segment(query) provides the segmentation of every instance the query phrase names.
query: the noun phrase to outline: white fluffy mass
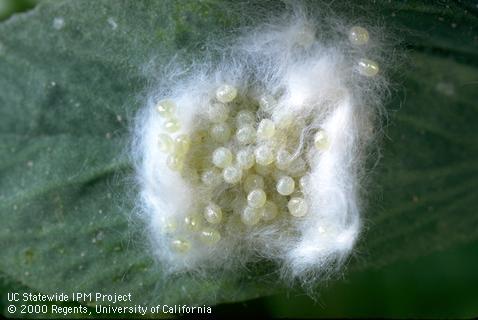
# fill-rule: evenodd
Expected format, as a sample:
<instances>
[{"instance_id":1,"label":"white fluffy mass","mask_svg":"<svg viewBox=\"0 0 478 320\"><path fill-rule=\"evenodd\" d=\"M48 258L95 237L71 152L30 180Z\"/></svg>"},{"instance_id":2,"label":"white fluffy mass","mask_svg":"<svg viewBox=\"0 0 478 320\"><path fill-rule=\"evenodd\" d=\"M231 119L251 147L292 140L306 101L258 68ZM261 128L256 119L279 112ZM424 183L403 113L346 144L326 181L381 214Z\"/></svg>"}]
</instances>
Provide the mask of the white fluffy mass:
<instances>
[{"instance_id":1,"label":"white fluffy mass","mask_svg":"<svg viewBox=\"0 0 478 320\"><path fill-rule=\"evenodd\" d=\"M385 84L379 68L380 56L378 43L366 29L316 16L312 19L302 8L286 15L271 19L240 34L232 43L214 39L221 58L211 54L187 66L176 65L160 75L161 83L153 89L138 117L133 151L137 160L137 175L140 186L141 215L149 229L153 251L165 270L171 273L198 271L204 273L222 269L241 269L249 263L264 260L275 261L284 278L317 278L334 270L342 264L351 252L361 231L362 185L365 159L376 129L381 97Z\"/></svg>"}]
</instances>

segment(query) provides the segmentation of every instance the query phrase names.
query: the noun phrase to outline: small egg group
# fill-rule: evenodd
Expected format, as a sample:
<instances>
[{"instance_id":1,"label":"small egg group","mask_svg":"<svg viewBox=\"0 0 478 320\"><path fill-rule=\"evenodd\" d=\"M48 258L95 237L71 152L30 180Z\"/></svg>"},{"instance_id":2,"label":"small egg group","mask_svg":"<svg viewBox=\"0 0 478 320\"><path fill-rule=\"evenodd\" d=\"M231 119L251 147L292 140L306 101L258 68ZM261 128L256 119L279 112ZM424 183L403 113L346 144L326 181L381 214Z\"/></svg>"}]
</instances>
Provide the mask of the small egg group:
<instances>
[{"instance_id":1,"label":"small egg group","mask_svg":"<svg viewBox=\"0 0 478 320\"><path fill-rule=\"evenodd\" d=\"M191 140L187 134L178 134L181 128L181 124L179 120L176 116L177 107L174 101L170 100L160 100L155 107L157 112L162 118L163 132L158 135L157 141L159 150L167 155L165 162L168 168L173 171L182 171L185 157L190 148Z\"/></svg>"},{"instance_id":2,"label":"small egg group","mask_svg":"<svg viewBox=\"0 0 478 320\"><path fill-rule=\"evenodd\" d=\"M369 32L364 28L360 26L353 26L349 31L349 40L351 44L358 47L362 47L368 44L369 40ZM376 76L379 72L379 66L377 62L373 60L367 58L363 58L358 60L357 65L357 69L358 73L366 77L372 77Z\"/></svg>"}]
</instances>

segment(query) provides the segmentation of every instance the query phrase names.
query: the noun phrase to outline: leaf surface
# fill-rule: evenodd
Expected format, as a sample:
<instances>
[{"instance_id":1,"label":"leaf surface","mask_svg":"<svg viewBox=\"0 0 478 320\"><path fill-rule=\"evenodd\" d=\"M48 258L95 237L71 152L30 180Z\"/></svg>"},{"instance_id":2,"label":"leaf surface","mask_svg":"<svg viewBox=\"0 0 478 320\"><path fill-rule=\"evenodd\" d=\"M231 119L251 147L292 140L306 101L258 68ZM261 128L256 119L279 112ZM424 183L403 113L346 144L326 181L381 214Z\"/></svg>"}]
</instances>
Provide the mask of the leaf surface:
<instances>
[{"instance_id":1,"label":"leaf surface","mask_svg":"<svg viewBox=\"0 0 478 320\"><path fill-rule=\"evenodd\" d=\"M183 276L165 279L148 252L142 227L131 214L136 191L131 179L132 167L127 148L134 114L143 105L146 94L169 60L177 54L195 58L205 49L204 42L210 34L221 33L243 23L237 13L228 9L230 1L119 1L115 0L89 1L44 2L32 12L16 16L0 25L0 241L1 249L0 272L11 279L41 292L77 292L132 293L134 303L216 303L249 299L272 293L280 289L267 266L253 266L248 274L218 274L213 281ZM460 4L430 5L415 1L403 3L380 3L364 1L347 8L335 7L336 11L345 10L350 16L384 24L388 32L401 40L407 54L393 79L396 88L387 106L389 118L386 124L379 165L371 173L371 186L367 196L369 203L364 215L366 229L354 258L349 265L350 270L385 265L397 260L421 255L478 238L477 196L478 112L478 66L477 9Z\"/></svg>"}]
</instances>

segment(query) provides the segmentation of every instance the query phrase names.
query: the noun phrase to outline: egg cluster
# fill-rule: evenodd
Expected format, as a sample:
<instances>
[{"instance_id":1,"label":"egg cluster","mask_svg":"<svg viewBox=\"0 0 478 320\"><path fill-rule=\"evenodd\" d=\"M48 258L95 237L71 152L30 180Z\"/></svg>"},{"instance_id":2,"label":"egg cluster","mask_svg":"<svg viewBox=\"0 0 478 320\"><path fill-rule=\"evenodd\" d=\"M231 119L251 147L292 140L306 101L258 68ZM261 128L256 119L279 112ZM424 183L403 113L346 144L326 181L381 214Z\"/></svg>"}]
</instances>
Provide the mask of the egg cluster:
<instances>
[{"instance_id":1,"label":"egg cluster","mask_svg":"<svg viewBox=\"0 0 478 320\"><path fill-rule=\"evenodd\" d=\"M319 129L309 130L312 119L306 117L284 116L274 120L270 112L274 109L276 96L240 93L236 87L228 84L223 84L210 93L208 101L202 107L202 112L189 133L185 133L177 116L177 106L173 100L162 100L157 103L156 110L162 118L163 131L158 137L158 147L164 154L167 167L193 186L198 200L193 206L192 210L164 223L164 232L171 235L171 248L178 252L186 252L199 242L205 245L215 245L230 232L244 232L257 225L271 223L277 219L299 219L309 214L309 207L307 191L309 163L305 157L310 152L325 152L329 147L329 138L324 130ZM368 59L362 59L356 63L358 72L365 76L375 76L379 71L377 63ZM368 32L364 28L355 27L350 30L349 39L352 44L359 46L368 43Z\"/></svg>"},{"instance_id":2,"label":"egg cluster","mask_svg":"<svg viewBox=\"0 0 478 320\"><path fill-rule=\"evenodd\" d=\"M204 202L198 205L197 212L185 216L183 221L169 221L166 231L172 233L186 230L194 232L205 244L213 244L219 241L224 230L223 223L235 216L239 217L240 223L246 226L253 226L262 222L266 223L279 217L304 217L308 212L308 204L302 192L307 180L308 164L298 148L306 120L287 117L277 122L266 117L265 107L274 102L272 97L262 97L259 101L246 96L239 97L237 89L229 85L224 85L216 89L214 97L205 108L205 117L199 120L194 131L189 135L183 133L177 134L182 126L175 115L176 105L172 100L161 100L156 107L158 112L163 118L163 132L158 136L158 148L167 155L165 159L168 168L181 174L185 180L195 185ZM327 138L325 133L320 130L315 133L314 147L320 150L327 148ZM185 252L192 246L188 240L179 238L172 241L172 245L177 251ZM257 114L263 114L262 119L257 119Z\"/></svg>"}]
</instances>

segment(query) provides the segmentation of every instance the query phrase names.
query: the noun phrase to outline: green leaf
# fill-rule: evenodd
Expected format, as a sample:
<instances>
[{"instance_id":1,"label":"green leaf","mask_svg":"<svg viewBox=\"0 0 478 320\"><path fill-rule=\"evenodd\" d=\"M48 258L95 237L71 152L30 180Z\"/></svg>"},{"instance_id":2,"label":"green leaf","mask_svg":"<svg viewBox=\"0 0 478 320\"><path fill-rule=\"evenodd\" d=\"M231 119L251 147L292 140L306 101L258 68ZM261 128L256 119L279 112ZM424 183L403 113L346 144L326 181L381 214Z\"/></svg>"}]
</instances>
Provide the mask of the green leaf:
<instances>
[{"instance_id":1,"label":"green leaf","mask_svg":"<svg viewBox=\"0 0 478 320\"><path fill-rule=\"evenodd\" d=\"M142 226L130 218L136 193L131 180L132 171L127 148L133 116L143 103L145 94L164 64L179 53L187 57L200 56L206 36L232 29L243 21L228 1L132 1L123 0L79 1L42 2L33 12L17 16L0 25L0 237L2 252L0 272L34 290L45 292L77 292L132 293L134 303L213 303L244 300L269 294L280 289L268 266L252 266L249 274L220 274L213 280L181 276L165 279L145 247ZM396 67L394 98L387 104L389 115L379 166L374 169L368 194L369 205L364 215L366 229L355 258L349 266L351 270L380 266L401 259L422 255L477 238L477 199L473 191L478 187L477 162L478 39L475 35L478 21L476 8L456 4L380 3L364 1L346 9L335 3L336 10L366 21L385 24L390 36L400 38L409 58ZM252 5L245 1L235 5ZM268 4L280 11L276 4Z\"/></svg>"}]
</instances>

